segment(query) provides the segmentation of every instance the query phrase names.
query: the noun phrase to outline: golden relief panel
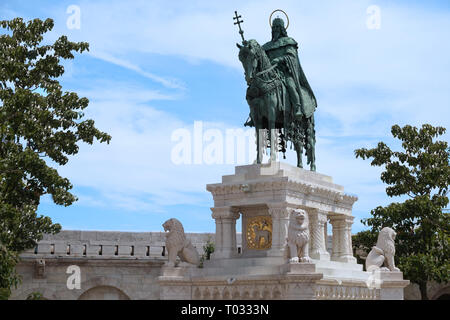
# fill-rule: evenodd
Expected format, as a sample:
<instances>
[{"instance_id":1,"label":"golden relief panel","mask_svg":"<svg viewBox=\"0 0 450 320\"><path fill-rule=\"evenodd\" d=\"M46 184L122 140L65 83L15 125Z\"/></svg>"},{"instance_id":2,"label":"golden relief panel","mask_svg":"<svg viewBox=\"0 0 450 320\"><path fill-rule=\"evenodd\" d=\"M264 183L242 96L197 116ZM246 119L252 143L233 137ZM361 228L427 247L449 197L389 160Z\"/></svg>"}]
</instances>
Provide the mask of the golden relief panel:
<instances>
[{"instance_id":1,"label":"golden relief panel","mask_svg":"<svg viewBox=\"0 0 450 320\"><path fill-rule=\"evenodd\" d=\"M247 218L246 236L247 244L247 248L252 249L267 249L271 248L272 240L272 220L270 216L258 216L254 217Z\"/></svg>"}]
</instances>

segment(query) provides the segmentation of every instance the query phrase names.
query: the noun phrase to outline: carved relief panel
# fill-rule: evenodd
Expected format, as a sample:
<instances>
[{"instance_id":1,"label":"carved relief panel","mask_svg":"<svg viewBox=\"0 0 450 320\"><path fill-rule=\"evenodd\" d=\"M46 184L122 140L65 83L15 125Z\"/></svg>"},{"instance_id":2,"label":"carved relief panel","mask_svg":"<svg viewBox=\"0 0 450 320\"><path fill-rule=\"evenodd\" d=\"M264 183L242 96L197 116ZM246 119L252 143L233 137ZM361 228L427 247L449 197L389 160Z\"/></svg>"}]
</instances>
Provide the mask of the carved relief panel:
<instances>
[{"instance_id":1,"label":"carved relief panel","mask_svg":"<svg viewBox=\"0 0 450 320\"><path fill-rule=\"evenodd\" d=\"M259 250L266 249L270 249L272 244L272 220L270 216L255 216L253 217L248 217L246 227L245 233L247 246L248 249L255 249Z\"/></svg>"}]
</instances>

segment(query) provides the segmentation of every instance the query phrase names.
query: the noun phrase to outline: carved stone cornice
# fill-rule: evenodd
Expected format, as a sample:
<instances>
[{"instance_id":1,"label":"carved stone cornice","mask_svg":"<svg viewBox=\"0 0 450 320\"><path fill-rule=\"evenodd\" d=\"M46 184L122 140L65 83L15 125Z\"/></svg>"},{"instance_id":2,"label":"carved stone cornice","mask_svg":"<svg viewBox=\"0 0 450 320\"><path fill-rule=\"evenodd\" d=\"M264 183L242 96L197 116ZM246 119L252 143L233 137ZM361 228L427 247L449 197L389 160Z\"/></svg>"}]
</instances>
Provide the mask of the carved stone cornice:
<instances>
[{"instance_id":1,"label":"carved stone cornice","mask_svg":"<svg viewBox=\"0 0 450 320\"><path fill-rule=\"evenodd\" d=\"M293 180L286 177L282 177L280 178L274 178L269 181L249 181L244 184L240 183L228 184L211 184L207 185L207 190L211 192L213 196L236 195L240 194L244 195L261 192L276 191L285 190L289 195L304 198L324 199L328 202L338 203L350 207L358 200L357 196L346 194L342 191L300 181Z\"/></svg>"}]
</instances>

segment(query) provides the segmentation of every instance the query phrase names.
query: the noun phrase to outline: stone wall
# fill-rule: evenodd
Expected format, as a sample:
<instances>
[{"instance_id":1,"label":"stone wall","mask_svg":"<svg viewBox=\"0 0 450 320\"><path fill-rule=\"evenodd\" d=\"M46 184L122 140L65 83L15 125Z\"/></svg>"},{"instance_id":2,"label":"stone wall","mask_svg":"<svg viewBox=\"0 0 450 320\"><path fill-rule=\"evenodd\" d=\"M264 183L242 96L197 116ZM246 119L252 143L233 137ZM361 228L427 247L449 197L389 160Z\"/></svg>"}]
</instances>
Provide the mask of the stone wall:
<instances>
[{"instance_id":1,"label":"stone wall","mask_svg":"<svg viewBox=\"0 0 450 320\"><path fill-rule=\"evenodd\" d=\"M26 299L28 295L34 292L39 292L46 299L159 299L159 287L156 280L160 273L161 267L167 259L165 249L165 237L164 232L111 232L89 231L62 231L56 235L45 235L35 248L21 254L21 260L17 267L18 272L22 278L22 284L12 292L11 299ZM186 233L187 237L202 256L203 246L209 240L214 242L214 234L204 233ZM73 270L72 266L79 267L80 275L80 289L75 288L70 289L67 283L70 279L73 287Z\"/></svg>"}]
</instances>

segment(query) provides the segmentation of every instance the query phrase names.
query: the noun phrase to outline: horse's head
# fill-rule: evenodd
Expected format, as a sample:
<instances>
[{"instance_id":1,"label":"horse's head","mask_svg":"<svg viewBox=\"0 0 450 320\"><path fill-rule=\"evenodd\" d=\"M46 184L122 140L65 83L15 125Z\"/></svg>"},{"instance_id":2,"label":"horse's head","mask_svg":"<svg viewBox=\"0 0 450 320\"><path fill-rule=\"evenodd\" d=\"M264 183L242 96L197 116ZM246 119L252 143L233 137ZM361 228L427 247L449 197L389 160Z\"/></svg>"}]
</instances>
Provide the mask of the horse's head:
<instances>
[{"instance_id":1,"label":"horse's head","mask_svg":"<svg viewBox=\"0 0 450 320\"><path fill-rule=\"evenodd\" d=\"M257 41L252 39L244 42L244 45L236 44L239 49L240 49L239 54L239 59L244 67L245 75L246 80L249 85L254 76L259 70L259 63L262 50Z\"/></svg>"}]
</instances>

